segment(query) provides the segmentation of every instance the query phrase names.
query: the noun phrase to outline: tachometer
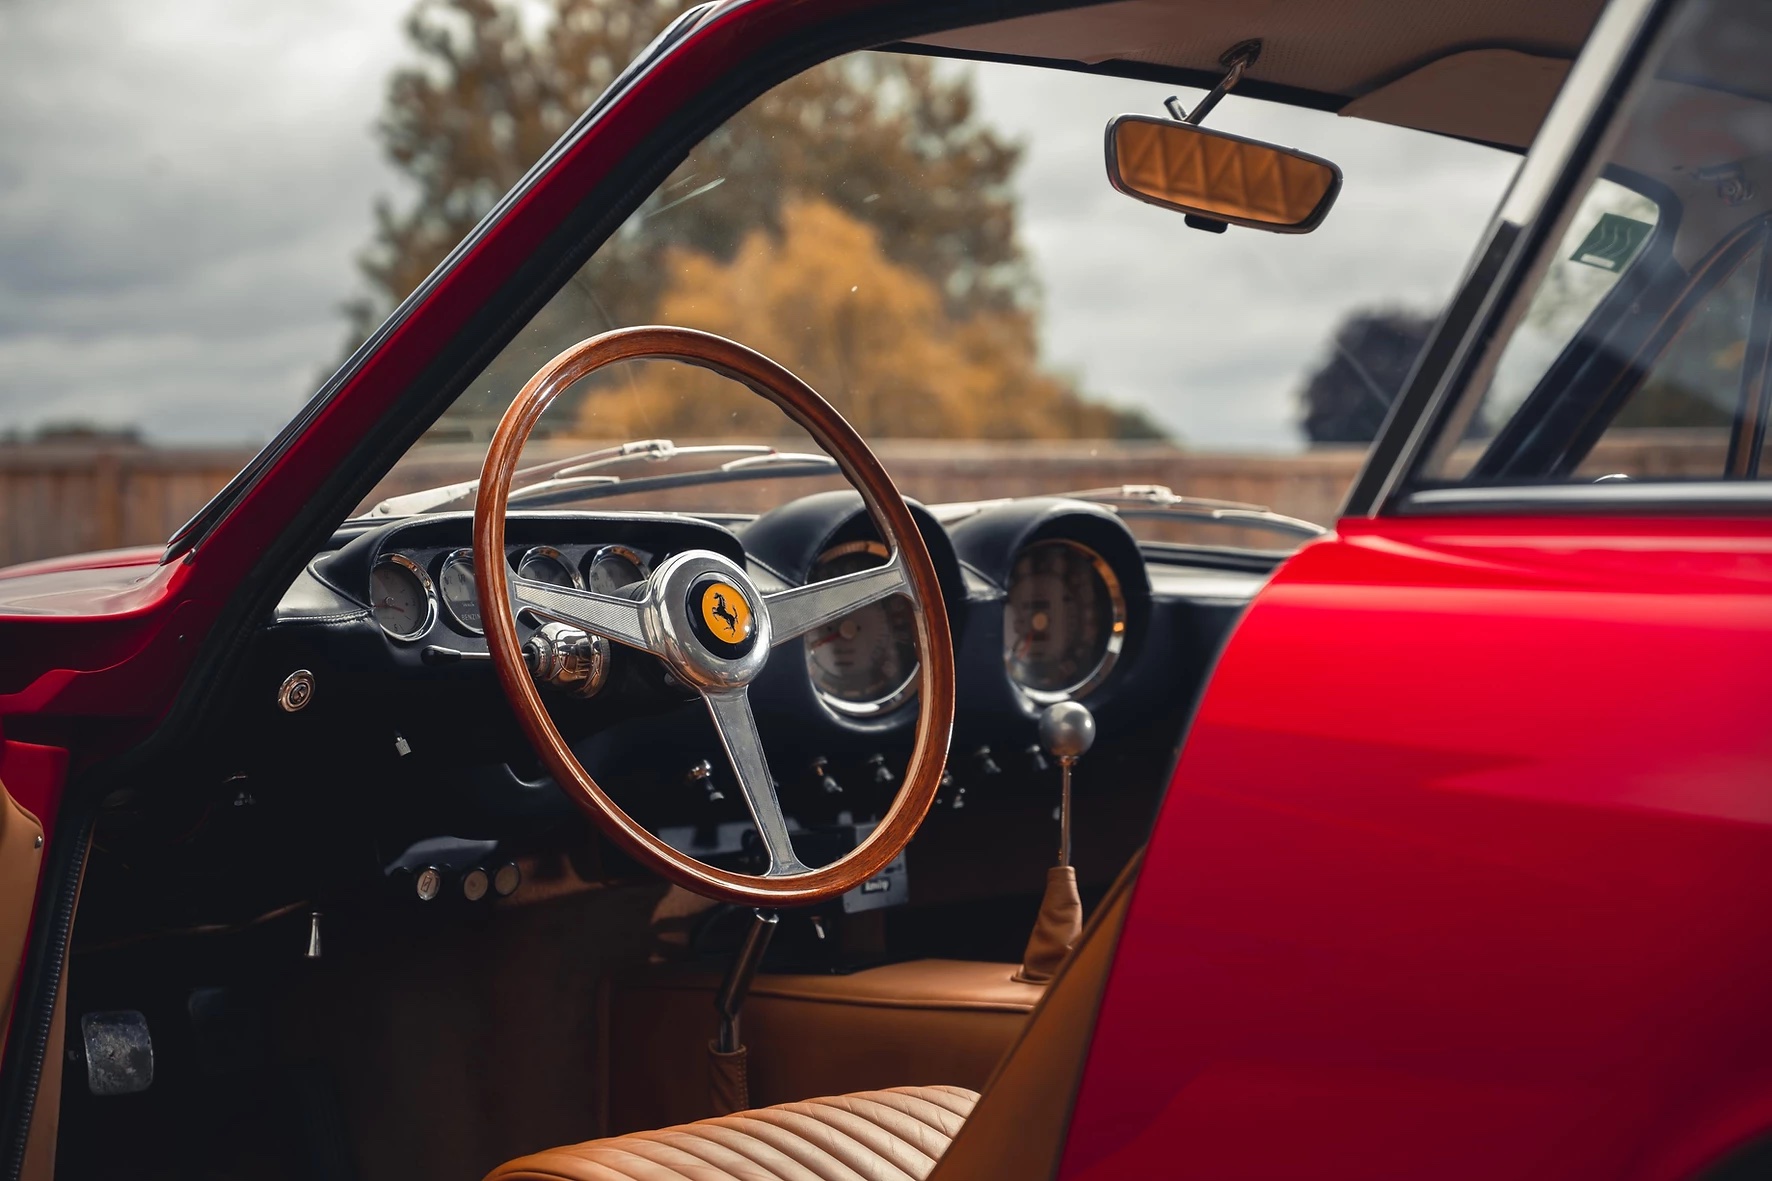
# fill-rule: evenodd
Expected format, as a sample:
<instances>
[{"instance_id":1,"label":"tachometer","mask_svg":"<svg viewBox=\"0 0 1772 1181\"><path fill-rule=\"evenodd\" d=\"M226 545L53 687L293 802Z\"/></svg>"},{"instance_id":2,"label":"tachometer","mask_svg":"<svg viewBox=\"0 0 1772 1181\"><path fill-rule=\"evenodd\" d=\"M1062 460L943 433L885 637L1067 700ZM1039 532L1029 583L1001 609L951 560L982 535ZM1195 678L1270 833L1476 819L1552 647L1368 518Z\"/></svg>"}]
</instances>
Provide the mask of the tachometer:
<instances>
[{"instance_id":1,"label":"tachometer","mask_svg":"<svg viewBox=\"0 0 1772 1181\"><path fill-rule=\"evenodd\" d=\"M1004 627L1005 664L1012 680L1037 701L1052 701L1081 696L1102 683L1116 659L1124 639L1126 609L1118 578L1106 561L1089 548L1067 540L1045 540L1028 546L1017 558L1010 577Z\"/></svg>"},{"instance_id":2,"label":"tachometer","mask_svg":"<svg viewBox=\"0 0 1772 1181\"><path fill-rule=\"evenodd\" d=\"M376 561L370 575L371 610L376 622L390 637L404 641L417 639L429 630L435 618L436 606L431 579L418 564L401 554L385 554Z\"/></svg>"},{"instance_id":3,"label":"tachometer","mask_svg":"<svg viewBox=\"0 0 1772 1181\"><path fill-rule=\"evenodd\" d=\"M560 551L551 546L539 545L526 550L517 563L517 572L520 577L545 584L578 589L581 584L572 566Z\"/></svg>"},{"instance_id":4,"label":"tachometer","mask_svg":"<svg viewBox=\"0 0 1772 1181\"><path fill-rule=\"evenodd\" d=\"M476 586L473 553L471 549L459 549L446 556L438 571L437 584L442 606L451 623L458 629L474 635L484 634Z\"/></svg>"},{"instance_id":5,"label":"tachometer","mask_svg":"<svg viewBox=\"0 0 1772 1181\"><path fill-rule=\"evenodd\" d=\"M588 561L585 572L587 590L605 594L613 594L628 586L641 581L647 576L646 560L637 551L621 545L606 545L596 551Z\"/></svg>"},{"instance_id":6,"label":"tachometer","mask_svg":"<svg viewBox=\"0 0 1772 1181\"><path fill-rule=\"evenodd\" d=\"M895 708L916 695L918 663L914 618L908 598L894 596L852 612L836 622L807 633L804 640L809 672L817 692L834 710L854 716L870 716ZM837 545L820 556L809 575L812 582L880 566L889 555L884 545L871 541L856 541Z\"/></svg>"}]
</instances>

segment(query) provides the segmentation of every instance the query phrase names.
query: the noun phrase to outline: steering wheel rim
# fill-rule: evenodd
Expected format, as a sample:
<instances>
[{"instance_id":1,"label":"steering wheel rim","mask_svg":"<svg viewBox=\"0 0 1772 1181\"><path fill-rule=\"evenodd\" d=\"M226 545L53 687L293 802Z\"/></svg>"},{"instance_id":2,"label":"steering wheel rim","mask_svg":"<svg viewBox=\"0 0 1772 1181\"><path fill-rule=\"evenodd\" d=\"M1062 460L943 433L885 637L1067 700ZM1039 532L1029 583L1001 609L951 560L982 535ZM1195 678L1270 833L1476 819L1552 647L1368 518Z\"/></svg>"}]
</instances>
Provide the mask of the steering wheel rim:
<instances>
[{"instance_id":1,"label":"steering wheel rim","mask_svg":"<svg viewBox=\"0 0 1772 1181\"><path fill-rule=\"evenodd\" d=\"M503 690L544 766L605 834L632 856L679 886L719 900L766 907L808 904L839 896L875 876L908 845L932 803L945 768L955 705L954 658L945 605L932 559L903 497L859 434L813 389L776 361L724 337L683 327L651 326L612 330L573 345L542 367L519 392L494 432L482 469L472 527L477 590L491 656ZM654 569L635 600L513 579L505 561L505 520L511 483L525 441L554 398L591 373L619 361L664 359L694 365L737 381L780 408L829 454L859 493L890 554L880 567L766 595L756 590L742 567L709 550L676 555ZM919 652L919 710L913 748L899 792L880 823L856 848L825 867L807 868L795 856L751 713L746 690L774 646L895 592L911 597ZM766 875L743 874L717 868L677 851L631 819L580 764L550 716L524 659L515 623L518 605L660 658L701 694L772 863ZM731 636L712 633L730 617Z\"/></svg>"}]
</instances>

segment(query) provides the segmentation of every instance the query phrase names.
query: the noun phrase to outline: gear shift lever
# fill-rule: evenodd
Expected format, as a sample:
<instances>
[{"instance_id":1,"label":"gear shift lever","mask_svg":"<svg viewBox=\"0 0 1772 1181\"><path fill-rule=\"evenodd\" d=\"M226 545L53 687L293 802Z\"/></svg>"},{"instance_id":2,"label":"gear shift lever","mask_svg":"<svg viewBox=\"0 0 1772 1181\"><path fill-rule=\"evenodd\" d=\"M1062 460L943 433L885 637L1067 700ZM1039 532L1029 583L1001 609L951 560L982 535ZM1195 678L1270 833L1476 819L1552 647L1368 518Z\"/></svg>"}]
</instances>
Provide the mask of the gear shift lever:
<instances>
[{"instance_id":1,"label":"gear shift lever","mask_svg":"<svg viewBox=\"0 0 1772 1181\"><path fill-rule=\"evenodd\" d=\"M1073 765L1091 748L1095 737L1096 727L1092 713L1085 706L1073 701L1054 703L1042 712L1039 723L1040 740L1047 752L1060 762L1062 780L1060 814L1061 838L1058 866L1063 867L1070 865L1072 822L1072 802L1071 779Z\"/></svg>"},{"instance_id":2,"label":"gear shift lever","mask_svg":"<svg viewBox=\"0 0 1772 1181\"><path fill-rule=\"evenodd\" d=\"M1066 701L1048 706L1039 719L1041 745L1061 764L1060 845L1057 865L1047 871L1047 882L1038 917L1024 953L1023 963L1015 978L1024 982L1044 983L1052 979L1081 933L1082 909L1074 869L1070 863L1072 838L1072 771L1076 762L1093 744L1096 726L1092 713L1080 703Z\"/></svg>"}]
</instances>

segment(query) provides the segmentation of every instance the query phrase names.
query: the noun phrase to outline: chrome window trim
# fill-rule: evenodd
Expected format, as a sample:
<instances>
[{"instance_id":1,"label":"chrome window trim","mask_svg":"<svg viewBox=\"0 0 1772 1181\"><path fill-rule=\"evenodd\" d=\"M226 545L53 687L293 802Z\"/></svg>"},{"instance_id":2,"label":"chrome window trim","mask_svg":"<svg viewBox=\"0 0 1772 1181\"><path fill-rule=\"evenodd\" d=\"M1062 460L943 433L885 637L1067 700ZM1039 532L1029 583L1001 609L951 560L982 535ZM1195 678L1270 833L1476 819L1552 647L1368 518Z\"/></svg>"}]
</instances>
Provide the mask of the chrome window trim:
<instances>
[{"instance_id":1,"label":"chrome window trim","mask_svg":"<svg viewBox=\"0 0 1772 1181\"><path fill-rule=\"evenodd\" d=\"M1431 488L1412 492L1397 500L1397 515L1576 513L1639 511L1649 509L1675 513L1710 511L1772 511L1772 482L1721 481L1647 482L1608 481L1604 483Z\"/></svg>"},{"instance_id":2,"label":"chrome window trim","mask_svg":"<svg viewBox=\"0 0 1772 1181\"><path fill-rule=\"evenodd\" d=\"M1602 12L1489 225L1454 298L1404 386L1343 506L1343 517L1375 517L1397 510L1407 478L1419 469L1437 441L1458 435L1451 418L1467 391L1483 383L1529 299L1535 280L1549 263L1550 250L1577 209L1576 197L1602 168L1606 143L1619 132L1623 96L1638 83L1639 66L1673 0L1612 0Z\"/></svg>"}]
</instances>

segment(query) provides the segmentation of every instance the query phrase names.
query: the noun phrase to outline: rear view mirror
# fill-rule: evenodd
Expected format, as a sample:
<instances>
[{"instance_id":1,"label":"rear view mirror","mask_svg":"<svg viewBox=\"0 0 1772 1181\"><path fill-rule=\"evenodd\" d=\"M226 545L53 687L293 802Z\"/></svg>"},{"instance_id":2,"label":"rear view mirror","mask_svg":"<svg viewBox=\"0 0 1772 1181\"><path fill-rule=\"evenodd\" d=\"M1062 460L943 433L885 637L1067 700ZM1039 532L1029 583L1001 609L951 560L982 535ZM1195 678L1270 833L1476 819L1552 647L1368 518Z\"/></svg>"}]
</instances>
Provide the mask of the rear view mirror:
<instances>
[{"instance_id":1,"label":"rear view mirror","mask_svg":"<svg viewBox=\"0 0 1772 1181\"><path fill-rule=\"evenodd\" d=\"M1109 123L1106 138L1107 171L1113 187L1142 201L1186 213L1195 218L1282 233L1306 233L1316 228L1327 214L1341 187L1342 174L1334 163L1304 153L1176 121L1137 115L1121 115Z\"/></svg>"}]
</instances>

